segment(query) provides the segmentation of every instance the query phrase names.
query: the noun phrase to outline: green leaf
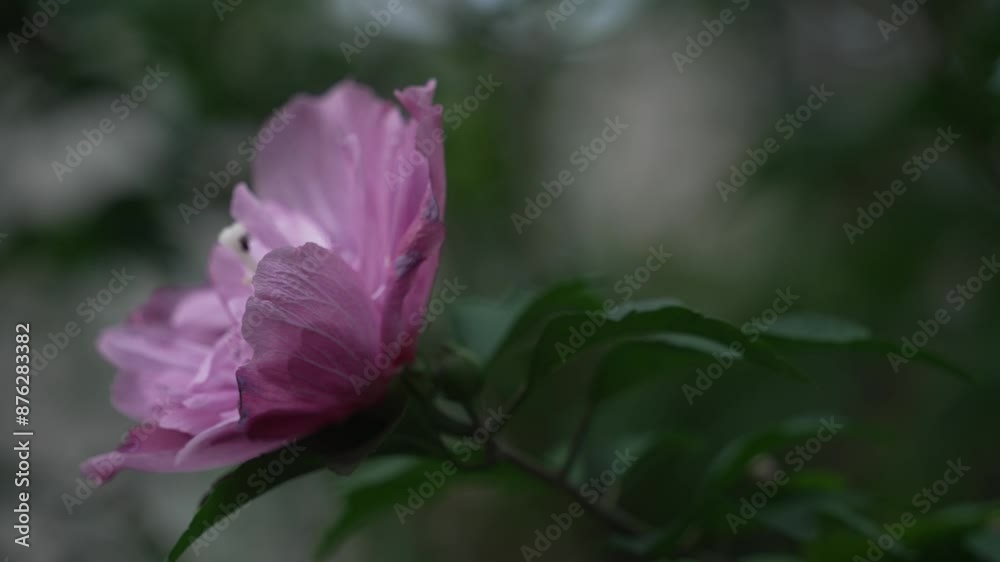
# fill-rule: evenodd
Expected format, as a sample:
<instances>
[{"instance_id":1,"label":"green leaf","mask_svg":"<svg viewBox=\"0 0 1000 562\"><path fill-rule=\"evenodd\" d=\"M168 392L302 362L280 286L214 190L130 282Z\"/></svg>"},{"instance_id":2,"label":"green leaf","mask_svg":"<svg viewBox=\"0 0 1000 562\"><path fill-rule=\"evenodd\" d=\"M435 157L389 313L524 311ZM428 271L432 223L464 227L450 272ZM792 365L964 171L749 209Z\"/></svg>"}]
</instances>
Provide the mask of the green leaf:
<instances>
[{"instance_id":1,"label":"green leaf","mask_svg":"<svg viewBox=\"0 0 1000 562\"><path fill-rule=\"evenodd\" d=\"M661 532L646 544L650 551L665 554L670 553L687 528L710 509L710 500L723 500L726 489L745 475L750 460L763 453L778 451L782 453L786 450L816 435L822 424L821 418L808 416L792 418L767 429L751 433L734 439L720 450L709 464L701 481L697 486L693 506L687 510L685 516L669 528Z\"/></svg>"},{"instance_id":2,"label":"green leaf","mask_svg":"<svg viewBox=\"0 0 1000 562\"><path fill-rule=\"evenodd\" d=\"M439 430L439 412L421 397L407 400L405 410L397 420L392 431L388 433L370 456L413 455L438 458L447 457L441 438ZM402 375L407 376L408 372Z\"/></svg>"},{"instance_id":3,"label":"green leaf","mask_svg":"<svg viewBox=\"0 0 1000 562\"><path fill-rule=\"evenodd\" d=\"M327 461L323 456L315 454L299 445L292 444L283 449L263 455L245 463L216 482L203 500L191 522L176 543L167 558L168 562L176 562L185 551L197 542L211 527L245 506L254 499L293 479L326 467ZM257 473L262 470L273 477L268 484ZM283 468L277 476L268 468L274 463Z\"/></svg>"},{"instance_id":4,"label":"green leaf","mask_svg":"<svg viewBox=\"0 0 1000 562\"><path fill-rule=\"evenodd\" d=\"M795 498L777 505L768 516L768 524L787 534L788 529L773 525L773 514L783 514L787 523L794 517L805 522L816 531L813 536L803 537L790 536L804 543L803 550L811 562L831 562L853 559L857 556L864 558L869 547L869 541L874 542L886 532L883 521L876 521L865 515L858 509L867 503L859 496L848 491ZM909 545L910 534L906 533L902 538L894 541L888 552L890 556L885 559L914 559L916 553Z\"/></svg>"},{"instance_id":5,"label":"green leaf","mask_svg":"<svg viewBox=\"0 0 1000 562\"><path fill-rule=\"evenodd\" d=\"M782 315L767 331L763 336L781 340L788 340L831 344L846 343L871 339L870 329L848 320L826 315L806 313Z\"/></svg>"},{"instance_id":6,"label":"green leaf","mask_svg":"<svg viewBox=\"0 0 1000 562\"><path fill-rule=\"evenodd\" d=\"M742 346L745 359L784 374L803 380L809 380L804 374L775 353L766 345L753 342L738 329L722 321L707 317L682 306L670 304L663 307L654 309L638 306L627 307L621 314L614 314L599 327L590 330L600 319L599 309L593 309L587 313L574 313L557 316L548 323L533 355L529 376L529 383L542 378L560 367L574 354L616 341L631 339L643 339L670 334L694 336L728 346L737 343ZM583 335L587 331L593 332L587 336Z\"/></svg>"},{"instance_id":7,"label":"green leaf","mask_svg":"<svg viewBox=\"0 0 1000 562\"><path fill-rule=\"evenodd\" d=\"M850 321L830 316L814 314L801 314L782 317L763 334L763 339L778 348L825 349L836 349L887 354L892 353L901 354L901 346L896 343L874 339L868 329ZM947 359L928 351L919 350L910 360L936 367L969 382L977 382L977 377Z\"/></svg>"},{"instance_id":8,"label":"green leaf","mask_svg":"<svg viewBox=\"0 0 1000 562\"><path fill-rule=\"evenodd\" d=\"M413 408L408 407L407 412L396 430L389 434L386 438L370 455L374 457L397 455L413 455L437 458L446 458L446 453L438 433L429 424L427 418L421 415Z\"/></svg>"},{"instance_id":9,"label":"green leaf","mask_svg":"<svg viewBox=\"0 0 1000 562\"><path fill-rule=\"evenodd\" d=\"M303 440L246 462L217 481L203 500L187 528L175 544L168 557L168 562L174 562L215 524L258 497L295 478L325 468L330 468L341 474L351 473L363 459L380 450L382 454L389 454L397 442L386 438L395 433L397 439L416 430L411 424L404 425L404 431L394 432L407 411L407 395L395 386L378 405L341 423L327 427ZM424 451L423 443L415 445L405 438L398 447ZM269 475L269 480L260 478L259 471Z\"/></svg>"},{"instance_id":10,"label":"green leaf","mask_svg":"<svg viewBox=\"0 0 1000 562\"><path fill-rule=\"evenodd\" d=\"M609 401L621 394L654 378L676 375L687 375L694 369L705 366L714 359L710 353L665 339L628 340L617 345L602 357L590 388L590 402L594 405Z\"/></svg>"},{"instance_id":11,"label":"green leaf","mask_svg":"<svg viewBox=\"0 0 1000 562\"><path fill-rule=\"evenodd\" d=\"M819 509L825 516L862 536L876 540L886 531L883 527L868 517L860 513L849 500L850 496L841 494L833 497L827 497L818 501ZM905 557L912 557L913 553L906 547L907 537L904 536L887 551Z\"/></svg>"},{"instance_id":12,"label":"green leaf","mask_svg":"<svg viewBox=\"0 0 1000 562\"><path fill-rule=\"evenodd\" d=\"M494 355L516 319L519 310L524 304L516 301L496 301L484 299L466 298L455 303L449 317L454 335L459 344L473 353L480 364L487 362Z\"/></svg>"},{"instance_id":13,"label":"green leaf","mask_svg":"<svg viewBox=\"0 0 1000 562\"><path fill-rule=\"evenodd\" d=\"M593 292L589 284L584 281L578 280L559 284L541 293L536 297L522 310L497 349L498 354L515 347L518 343L536 336L547 321L556 316L569 313L600 309L601 301Z\"/></svg>"},{"instance_id":14,"label":"green leaf","mask_svg":"<svg viewBox=\"0 0 1000 562\"><path fill-rule=\"evenodd\" d=\"M967 550L983 560L990 562L1000 562L1000 531L987 529L970 536L965 540L964 545Z\"/></svg>"},{"instance_id":15,"label":"green leaf","mask_svg":"<svg viewBox=\"0 0 1000 562\"><path fill-rule=\"evenodd\" d=\"M801 562L801 558L793 556L780 554L760 554L742 558L741 557L740 562Z\"/></svg>"},{"instance_id":16,"label":"green leaf","mask_svg":"<svg viewBox=\"0 0 1000 562\"><path fill-rule=\"evenodd\" d=\"M400 465L400 470L395 474L379 474L380 478L370 479L346 492L344 509L335 522L323 535L315 550L314 559L318 561L325 560L333 555L346 539L374 520L392 513L404 523L406 518L414 515L407 510L416 511L436 498L445 495L435 486L435 493L428 499L418 496L422 503L414 507L408 503L411 495L411 489L416 490L423 484L431 482L425 472L442 471L442 464L438 461L427 461L408 465Z\"/></svg>"},{"instance_id":17,"label":"green leaf","mask_svg":"<svg viewBox=\"0 0 1000 562\"><path fill-rule=\"evenodd\" d=\"M966 503L936 509L926 515L918 514L919 524L908 531L907 539L920 548L929 548L935 545L946 544L955 545L970 534L983 529L1000 516L1000 504L988 502L982 503Z\"/></svg>"},{"instance_id":18,"label":"green leaf","mask_svg":"<svg viewBox=\"0 0 1000 562\"><path fill-rule=\"evenodd\" d=\"M678 505L687 505L691 499L691 481L700 474L700 467L690 460L701 454L704 443L699 436L674 429L665 429L658 433L654 442L644 450L637 451L638 460L622 478L619 504L639 518L651 523L658 523L677 517ZM656 502L648 501L655 496Z\"/></svg>"},{"instance_id":19,"label":"green leaf","mask_svg":"<svg viewBox=\"0 0 1000 562\"><path fill-rule=\"evenodd\" d=\"M721 490L734 482L746 473L746 467L750 460L762 453L769 452L793 446L815 436L822 425L822 418L811 416L804 416L786 420L770 428L740 437L732 441L720 451L708 467L702 488L706 490Z\"/></svg>"},{"instance_id":20,"label":"green leaf","mask_svg":"<svg viewBox=\"0 0 1000 562\"><path fill-rule=\"evenodd\" d=\"M443 358L439 359L433 368L435 372L432 377L433 383L445 398L458 402L463 402L470 399L479 393L484 383L484 374L482 370L482 359L473 351L453 343L445 345L447 352Z\"/></svg>"}]
</instances>

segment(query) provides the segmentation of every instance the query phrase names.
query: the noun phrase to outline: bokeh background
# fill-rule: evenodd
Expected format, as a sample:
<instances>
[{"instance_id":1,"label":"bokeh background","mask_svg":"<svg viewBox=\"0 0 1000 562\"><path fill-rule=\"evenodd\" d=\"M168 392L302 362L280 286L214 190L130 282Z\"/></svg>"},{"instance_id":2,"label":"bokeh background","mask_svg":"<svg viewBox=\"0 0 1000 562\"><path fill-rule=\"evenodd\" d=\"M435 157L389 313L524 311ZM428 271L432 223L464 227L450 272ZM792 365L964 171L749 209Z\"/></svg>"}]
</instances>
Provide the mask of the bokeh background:
<instances>
[{"instance_id":1,"label":"bokeh background","mask_svg":"<svg viewBox=\"0 0 1000 562\"><path fill-rule=\"evenodd\" d=\"M200 283L211 244L228 221L229 187L187 222L178 209L232 159L247 165L237 147L295 92L319 92L349 76L388 96L397 88L437 78L439 102L450 108L473 94L482 77L502 84L447 132L448 235L440 279L456 277L471 288L458 301L503 295L572 276L598 272L612 281L642 265L651 245L674 255L640 290L642 296L669 296L740 325L770 307L776 290L789 288L801 297L795 311L833 313L860 321L884 339L898 342L946 304L948 292L977 273L981 258L1000 251L1000 2L928 0L886 37L878 20L892 21L892 3L875 0L715 1L563 0L563 19L556 0L411 0L349 61L343 49L387 2L320 0L276 2L69 0L28 42L0 47L0 233L0 294L4 295L3 364L13 365L13 325L30 321L37 347L72 320L83 328L33 381L33 548L15 551L8 523L0 551L17 561L158 560L170 548L215 474L123 474L68 514L61 497L77 488L77 463L116 444L129 422L107 404L113 371L94 351L99 330L120 321L158 285ZM802 386L736 366L690 406L681 389L695 380L694 368L620 399L594 421L593 448L615 448L614 439L665 424L696 437L698 453L666 460L660 479L683 491L721 444L749 431L798 414L838 413L866 428L829 446L812 465L864 494L877 522L896 518L920 488L941 477L947 460L960 457L974 468L944 502L995 501L1000 490L998 345L1000 278L986 285L927 345L983 377L975 387L910 363L895 373L884 355L803 355L796 358L817 380ZM373 519L336 560L516 560L521 546L567 500L528 481L494 483L471 480L449 485L438 502L399 526L392 513ZM245 510L199 560L307 560L317 537L342 507L335 476L320 473L290 484ZM509 430L532 450L544 451L566 439L587 389L570 372L534 395ZM835 93L744 185L723 200L716 184L775 132L775 124L822 85ZM605 560L601 527L587 520L544 555L551 560ZM748 537L698 546L698 560L734 560L740 554L790 548L782 539ZM898 178L910 187L863 235L850 240L843 229ZM565 169L575 180L537 219L517 231L511 217ZM52 165L105 117L117 126L78 166L58 176ZM901 167L948 126L962 137L913 182ZM116 99L140 84L150 65L170 74L124 120L111 108ZM617 117L629 128L582 172L572 158ZM675 57L726 8L736 19L680 70ZM91 319L77 308L102 290L121 267L137 279ZM32 0L7 0L0 9L3 32L22 34L23 21L42 9ZM637 509L651 515L680 508L675 495L647 493ZM13 455L2 455L4 473L13 472Z\"/></svg>"}]
</instances>

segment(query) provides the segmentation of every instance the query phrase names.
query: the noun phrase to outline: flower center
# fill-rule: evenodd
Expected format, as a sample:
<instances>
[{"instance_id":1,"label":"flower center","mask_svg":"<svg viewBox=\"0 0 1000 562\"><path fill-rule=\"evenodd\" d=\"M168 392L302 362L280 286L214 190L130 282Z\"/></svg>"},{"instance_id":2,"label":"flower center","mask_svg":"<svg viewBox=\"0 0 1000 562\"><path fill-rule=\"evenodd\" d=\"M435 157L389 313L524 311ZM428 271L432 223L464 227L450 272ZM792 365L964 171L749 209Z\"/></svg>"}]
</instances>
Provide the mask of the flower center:
<instances>
[{"instance_id":1,"label":"flower center","mask_svg":"<svg viewBox=\"0 0 1000 562\"><path fill-rule=\"evenodd\" d=\"M219 243L235 252L240 258L242 262L249 272L252 273L256 272L257 263L250 253L249 235L245 227L241 224L237 222L221 230L218 239Z\"/></svg>"}]
</instances>

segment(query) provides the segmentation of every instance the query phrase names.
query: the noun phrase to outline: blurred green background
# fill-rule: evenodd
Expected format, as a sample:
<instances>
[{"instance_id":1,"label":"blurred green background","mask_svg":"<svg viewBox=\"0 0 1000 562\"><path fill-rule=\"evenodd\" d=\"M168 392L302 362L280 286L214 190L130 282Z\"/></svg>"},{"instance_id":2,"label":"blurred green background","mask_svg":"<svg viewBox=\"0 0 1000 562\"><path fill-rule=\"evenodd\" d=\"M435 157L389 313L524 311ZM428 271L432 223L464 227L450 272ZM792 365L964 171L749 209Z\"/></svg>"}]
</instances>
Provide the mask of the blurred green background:
<instances>
[{"instance_id":1,"label":"blurred green background","mask_svg":"<svg viewBox=\"0 0 1000 562\"><path fill-rule=\"evenodd\" d=\"M674 255L638 292L643 296L670 296L739 325L770 307L776 290L792 288L797 312L835 313L865 323L881 338L900 343L936 312L1000 245L1000 2L927 0L886 38L878 20L892 21L892 3L872 0L724 1L563 0L402 0L402 10L348 61L343 50L388 2L324 0L227 4L205 0L68 1L32 38L0 48L0 150L2 291L6 323L31 322L37 333L56 332L74 320L83 330L35 379L33 420L36 426L34 547L26 553L2 548L18 561L158 560L183 528L213 475L125 473L68 515L60 497L77 486L77 463L116 444L129 423L107 405L112 373L92 345L101 328L119 322L158 285L200 283L210 246L225 225L231 186L186 223L178 209L233 158L246 166L238 148L274 110L299 91L318 93L349 76L383 94L434 77L445 109L464 102L486 76L503 84L447 130L448 232L439 280L457 278L471 288L458 300L501 296L575 275L597 273L613 281L643 265L651 245ZM910 363L895 373L884 355L807 354L795 358L817 381L798 385L736 365L691 405L681 389L697 377L693 368L621 397L598 417L588 442L595 457L654 427L669 427L693 439L691 450L662 460L634 508L652 520L672 517L713 451L740 435L797 415L835 413L855 422L854 430L817 456L808 468L861 494L875 522L897 520L915 492L942 476L946 460L961 458L974 469L945 497L945 504L997 500L1000 485L998 345L1000 278L985 286L927 345L983 377L973 386ZM451 484L440 501L400 526L391 512L351 542L336 560L512 560L566 500L527 481L472 481ZM247 509L199 558L207 560L305 560L328 521L341 509L337 478L323 473L296 482ZM538 390L509 428L529 449L542 452L567 440L586 394L581 366ZM689 538L698 560L734 560L753 552L796 551L787 538L765 529L732 536L724 532ZM551 561L608 559L599 525L587 521L544 554ZM780 149L741 187L723 200L716 185L769 137L780 138ZM58 178L52 166L105 117L117 126L76 168ZM511 218L566 169L575 181L520 233ZM844 229L898 178L910 188L851 242ZM137 280L86 323L76 310L124 267ZM836 94L785 140L775 125L822 84ZM932 146L939 128L950 128L962 137L914 182L903 164ZM121 121L112 104L157 65L169 75ZM574 155L617 117L629 127L581 172ZM36 1L8 0L0 9L3 31L17 34L40 8ZM679 70L676 57L727 8L736 18ZM434 347L455 327L443 320L425 346Z\"/></svg>"}]
</instances>

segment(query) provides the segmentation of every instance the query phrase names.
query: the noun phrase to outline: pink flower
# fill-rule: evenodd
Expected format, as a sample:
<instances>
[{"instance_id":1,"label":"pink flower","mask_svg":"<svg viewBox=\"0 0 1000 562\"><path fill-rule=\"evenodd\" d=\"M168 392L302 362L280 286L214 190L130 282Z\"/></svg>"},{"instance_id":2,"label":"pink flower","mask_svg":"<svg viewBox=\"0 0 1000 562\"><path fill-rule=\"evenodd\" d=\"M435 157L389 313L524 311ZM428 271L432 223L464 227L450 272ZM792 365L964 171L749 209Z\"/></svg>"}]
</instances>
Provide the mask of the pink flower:
<instances>
[{"instance_id":1,"label":"pink flower","mask_svg":"<svg viewBox=\"0 0 1000 562\"><path fill-rule=\"evenodd\" d=\"M440 106L431 105L436 83L396 92L410 117L366 88L350 82L341 83L322 96L299 96L290 102L258 137L252 173L257 195L241 184L235 188L230 212L237 223L224 230L209 262L210 285L200 289L159 291L124 324L102 334L98 348L120 371L111 392L114 406L140 423L124 436L118 450L86 460L81 469L101 482L123 468L157 471L192 471L239 463L348 417L378 401L392 377L411 360L435 273L444 232L445 179Z\"/></svg>"}]
</instances>

